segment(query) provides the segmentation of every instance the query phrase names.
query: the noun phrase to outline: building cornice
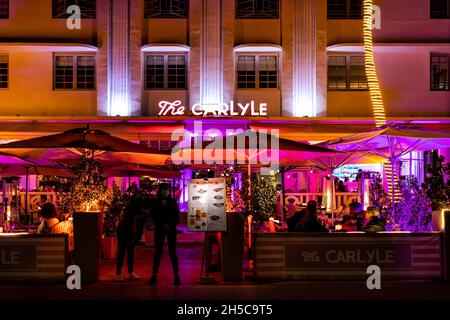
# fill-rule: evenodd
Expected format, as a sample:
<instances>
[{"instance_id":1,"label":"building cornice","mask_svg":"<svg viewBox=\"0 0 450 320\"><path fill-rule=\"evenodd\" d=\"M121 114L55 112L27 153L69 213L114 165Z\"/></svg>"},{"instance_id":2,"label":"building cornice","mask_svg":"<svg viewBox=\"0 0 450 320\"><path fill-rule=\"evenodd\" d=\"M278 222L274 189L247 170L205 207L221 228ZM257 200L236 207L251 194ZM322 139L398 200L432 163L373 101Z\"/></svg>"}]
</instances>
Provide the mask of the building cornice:
<instances>
[{"instance_id":1,"label":"building cornice","mask_svg":"<svg viewBox=\"0 0 450 320\"><path fill-rule=\"evenodd\" d=\"M438 51L450 51L450 43L397 43L374 43L374 52L420 52L433 50ZM364 53L364 43L339 43L327 47L327 51L330 52L342 53L349 52L355 52Z\"/></svg>"},{"instance_id":2,"label":"building cornice","mask_svg":"<svg viewBox=\"0 0 450 320\"><path fill-rule=\"evenodd\" d=\"M0 42L0 50L17 51L47 52L98 52L98 47L88 44L74 43L39 43L17 42Z\"/></svg>"}]
</instances>

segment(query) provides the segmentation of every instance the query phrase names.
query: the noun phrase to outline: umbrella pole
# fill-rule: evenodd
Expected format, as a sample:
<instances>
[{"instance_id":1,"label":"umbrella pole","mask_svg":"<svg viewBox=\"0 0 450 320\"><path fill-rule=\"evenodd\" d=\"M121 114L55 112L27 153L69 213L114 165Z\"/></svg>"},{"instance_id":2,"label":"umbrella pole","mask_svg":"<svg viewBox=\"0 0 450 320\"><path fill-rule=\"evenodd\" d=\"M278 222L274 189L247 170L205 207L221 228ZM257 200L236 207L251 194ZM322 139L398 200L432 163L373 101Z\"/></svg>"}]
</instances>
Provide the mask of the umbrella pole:
<instances>
[{"instance_id":1,"label":"umbrella pole","mask_svg":"<svg viewBox=\"0 0 450 320\"><path fill-rule=\"evenodd\" d=\"M25 192L25 215L27 218L28 214L28 194L29 176L29 166L26 166L26 175ZM31 226L33 224L32 219L32 215L30 215L30 219L29 221Z\"/></svg>"},{"instance_id":2,"label":"umbrella pole","mask_svg":"<svg viewBox=\"0 0 450 320\"><path fill-rule=\"evenodd\" d=\"M396 213L395 204L395 173L396 175L395 164L396 163L395 159L391 159L391 192L392 210L392 214L394 217Z\"/></svg>"},{"instance_id":3,"label":"umbrella pole","mask_svg":"<svg viewBox=\"0 0 450 320\"><path fill-rule=\"evenodd\" d=\"M249 212L251 212L251 180L251 166L250 161L249 159L248 168L248 204Z\"/></svg>"},{"instance_id":4,"label":"umbrella pole","mask_svg":"<svg viewBox=\"0 0 450 320\"><path fill-rule=\"evenodd\" d=\"M285 167L283 166L280 171L281 175L282 195L282 202L281 206L282 214L282 220L284 221L286 220L285 203Z\"/></svg>"},{"instance_id":5,"label":"umbrella pole","mask_svg":"<svg viewBox=\"0 0 450 320\"><path fill-rule=\"evenodd\" d=\"M330 175L331 183L331 189L332 187L331 196L331 208L332 218L334 221L334 217L336 208L336 189L335 182L334 171L332 171Z\"/></svg>"}]
</instances>

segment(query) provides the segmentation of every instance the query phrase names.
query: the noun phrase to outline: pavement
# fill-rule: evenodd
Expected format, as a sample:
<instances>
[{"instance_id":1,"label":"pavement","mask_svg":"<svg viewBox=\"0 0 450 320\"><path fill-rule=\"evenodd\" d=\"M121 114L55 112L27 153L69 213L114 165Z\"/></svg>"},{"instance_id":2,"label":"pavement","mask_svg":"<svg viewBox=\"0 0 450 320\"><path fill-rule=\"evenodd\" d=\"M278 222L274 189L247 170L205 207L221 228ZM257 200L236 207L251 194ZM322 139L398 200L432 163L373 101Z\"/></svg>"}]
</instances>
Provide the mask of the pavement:
<instances>
[{"instance_id":1,"label":"pavement","mask_svg":"<svg viewBox=\"0 0 450 320\"><path fill-rule=\"evenodd\" d=\"M200 285L195 283L200 277L202 246L189 245L178 248L182 285L177 287L173 285L173 277L167 247L164 253L157 285L150 287L146 285L151 273L152 258L154 249L146 247L138 248L135 261L135 270L143 279L139 281L118 283L113 281L115 273L115 260L103 260L101 266L100 281L94 284L83 286L81 290L68 290L64 284L34 283L0 283L0 300L152 300L298 300L345 300L349 299L398 300L450 300L450 285L444 282L422 281L396 281L382 282L382 290L368 290L364 281L328 282L324 281L304 282L287 282L255 283L251 281L245 281L241 283L226 283L221 281L220 274L213 274L219 282L214 285Z\"/></svg>"}]
</instances>

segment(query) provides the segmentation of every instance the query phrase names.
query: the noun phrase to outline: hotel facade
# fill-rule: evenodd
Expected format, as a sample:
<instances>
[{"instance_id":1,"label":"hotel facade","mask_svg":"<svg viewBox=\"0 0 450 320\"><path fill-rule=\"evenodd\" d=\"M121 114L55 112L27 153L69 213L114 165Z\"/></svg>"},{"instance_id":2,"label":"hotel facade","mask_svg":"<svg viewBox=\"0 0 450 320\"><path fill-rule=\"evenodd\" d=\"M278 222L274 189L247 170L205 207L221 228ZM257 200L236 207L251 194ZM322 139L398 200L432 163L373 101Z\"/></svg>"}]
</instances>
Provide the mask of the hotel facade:
<instances>
[{"instance_id":1,"label":"hotel facade","mask_svg":"<svg viewBox=\"0 0 450 320\"><path fill-rule=\"evenodd\" d=\"M336 138L374 128L374 121L364 65L362 0L71 0L0 0L0 142L54 133L86 125L135 141L144 141L152 145L169 146L171 134L175 128L190 128L195 120L202 119L205 127L226 128L270 128L279 130L282 137L295 140L315 142ZM450 130L450 102L449 79L450 47L450 0L373 0L376 6L374 24L374 51L388 122L411 123L437 129ZM192 106L243 105L252 102L267 109L267 114L249 113L234 115L225 112L221 115L202 117L192 113ZM184 114L161 113L161 107L173 103L187 108Z\"/></svg>"}]
</instances>

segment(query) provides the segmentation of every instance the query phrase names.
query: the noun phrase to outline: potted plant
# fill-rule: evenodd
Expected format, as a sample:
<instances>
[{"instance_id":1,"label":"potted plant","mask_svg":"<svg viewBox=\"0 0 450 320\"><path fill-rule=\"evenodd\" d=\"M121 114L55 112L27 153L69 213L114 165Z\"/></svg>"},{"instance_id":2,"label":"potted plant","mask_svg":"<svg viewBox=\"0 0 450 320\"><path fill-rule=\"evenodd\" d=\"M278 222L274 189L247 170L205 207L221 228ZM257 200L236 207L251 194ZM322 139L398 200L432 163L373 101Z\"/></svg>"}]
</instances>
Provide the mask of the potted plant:
<instances>
[{"instance_id":1,"label":"potted plant","mask_svg":"<svg viewBox=\"0 0 450 320\"><path fill-rule=\"evenodd\" d=\"M274 216L276 212L276 191L272 183L268 177L260 176L256 176L252 181L251 209L251 213L253 217L254 224L255 230L260 230L263 228L267 227L270 218Z\"/></svg>"},{"instance_id":2,"label":"potted plant","mask_svg":"<svg viewBox=\"0 0 450 320\"><path fill-rule=\"evenodd\" d=\"M103 230L103 213L107 203L107 191L106 180L103 176L103 168L101 164L92 157L82 156L74 169L76 176L71 185L68 192L62 194L62 198L61 205L68 210L73 213L73 228L74 232L75 260L76 264L83 270L83 282L88 283L94 282L98 280L99 266L99 262L101 254L101 237Z\"/></svg>"},{"instance_id":3,"label":"potted plant","mask_svg":"<svg viewBox=\"0 0 450 320\"><path fill-rule=\"evenodd\" d=\"M117 222L120 215L122 211L125 206L125 202L124 195L121 191L119 187L114 183L108 187L106 203L106 208L104 216L103 227L103 235L101 244L102 248L102 255L104 259L115 259L117 254L117 249L116 226Z\"/></svg>"},{"instance_id":4,"label":"potted plant","mask_svg":"<svg viewBox=\"0 0 450 320\"><path fill-rule=\"evenodd\" d=\"M444 164L445 158L446 157L440 156L433 163L426 166L426 175L423 186L426 191L427 195L431 202L433 226L433 230L440 231L440 227L442 224L442 210L446 209L450 207L450 179L446 183L444 177L450 175L450 163Z\"/></svg>"}]
</instances>

